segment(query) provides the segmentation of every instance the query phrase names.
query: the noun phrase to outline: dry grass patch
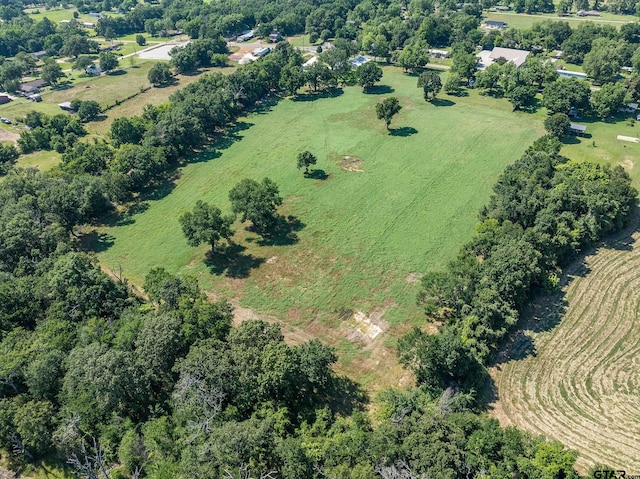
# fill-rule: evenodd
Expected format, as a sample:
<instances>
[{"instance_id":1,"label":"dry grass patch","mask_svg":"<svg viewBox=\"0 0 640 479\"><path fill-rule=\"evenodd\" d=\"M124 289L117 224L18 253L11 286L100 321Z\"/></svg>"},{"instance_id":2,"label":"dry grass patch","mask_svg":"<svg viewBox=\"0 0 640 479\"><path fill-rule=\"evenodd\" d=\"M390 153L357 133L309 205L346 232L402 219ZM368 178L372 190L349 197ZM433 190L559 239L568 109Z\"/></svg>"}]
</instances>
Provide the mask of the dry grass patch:
<instances>
[{"instance_id":1,"label":"dry grass patch","mask_svg":"<svg viewBox=\"0 0 640 479\"><path fill-rule=\"evenodd\" d=\"M493 412L503 425L512 425L559 440L580 453L577 464L582 473L597 462L628 471L640 471L640 455L638 447L640 379L640 298L640 256L638 224L636 219L634 227L571 268L564 280L563 295L537 303L526 322L524 331L514 335L509 346L503 353L503 362L490 371L497 389L497 400L493 405Z\"/></svg>"}]
</instances>

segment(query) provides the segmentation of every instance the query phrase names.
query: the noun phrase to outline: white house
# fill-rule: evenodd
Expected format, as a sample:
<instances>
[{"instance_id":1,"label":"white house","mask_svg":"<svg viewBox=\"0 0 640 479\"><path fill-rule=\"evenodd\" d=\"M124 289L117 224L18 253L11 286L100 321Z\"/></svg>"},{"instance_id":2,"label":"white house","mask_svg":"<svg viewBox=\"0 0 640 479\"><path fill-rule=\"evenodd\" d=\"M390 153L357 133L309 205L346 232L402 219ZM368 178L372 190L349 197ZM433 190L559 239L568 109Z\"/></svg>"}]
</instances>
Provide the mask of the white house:
<instances>
[{"instance_id":1,"label":"white house","mask_svg":"<svg viewBox=\"0 0 640 479\"><path fill-rule=\"evenodd\" d=\"M482 50L477 55L479 59L478 67L481 71L486 68L500 58L503 58L509 62L515 63L516 67L520 67L525 62L527 57L530 53L530 51L498 47L496 47L492 50Z\"/></svg>"}]
</instances>

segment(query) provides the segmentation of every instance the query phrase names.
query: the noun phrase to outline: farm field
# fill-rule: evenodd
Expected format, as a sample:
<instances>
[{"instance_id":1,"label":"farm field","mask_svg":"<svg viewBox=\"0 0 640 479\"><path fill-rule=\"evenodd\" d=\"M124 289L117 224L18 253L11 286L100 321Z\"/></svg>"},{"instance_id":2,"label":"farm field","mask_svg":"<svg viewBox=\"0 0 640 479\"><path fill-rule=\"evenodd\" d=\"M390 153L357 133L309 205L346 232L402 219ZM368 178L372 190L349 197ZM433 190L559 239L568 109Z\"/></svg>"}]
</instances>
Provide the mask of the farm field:
<instances>
[{"instance_id":1,"label":"farm field","mask_svg":"<svg viewBox=\"0 0 640 479\"><path fill-rule=\"evenodd\" d=\"M486 203L495 180L506 165L518 158L542 131L541 116L511 112L510 104L472 93L468 98L443 98L435 104L426 104L415 85L416 77L403 75L398 69L387 68L377 94L363 94L359 87L346 88L338 98L283 100L267 114L254 114L242 119L222 149L211 148L185 167L171 192L147 201L146 210L112 227L100 229L101 239L92 243L105 267L114 271L120 270L138 286L150 268L162 265L174 273L195 275L214 296L232 296L248 315L259 314L285 322L285 333L299 331L327 340L349 356L365 383L385 374L386 385L395 384L394 371L380 372L380 357L370 344L390 346L397 336L424 318L415 303L420 272L442 266L472 234L480 206ZM228 254L207 259L207 247L189 248L179 226L178 215L191 209L197 200L204 200L229 211L227 196L231 186L246 177L259 180L267 176L277 182L284 198L283 213L295 216L304 226L297 233L298 241L283 245L260 245L260 239L237 224L234 242L240 245ZM386 134L383 123L375 118L374 104L392 91L405 107L392 123L393 135ZM317 167L329 176L324 180L306 178L294 167L297 153L307 148L320 158ZM369 330L390 333L367 337L370 320L375 325ZM359 335L367 347L356 347ZM395 366L393 352L385 352Z\"/></svg>"},{"instance_id":2,"label":"farm field","mask_svg":"<svg viewBox=\"0 0 640 479\"><path fill-rule=\"evenodd\" d=\"M553 301L536 306L525 330L511 345L511 358L492 370L491 375L497 389L498 400L493 406L493 412L504 425L512 425L562 441L567 446L580 452L577 463L584 473L596 461L634 474L640 470L640 455L638 451L638 430L640 426L637 403L640 392L640 364L637 353L640 342L640 299L637 293L640 286L640 256L638 222L636 217L634 223L625 233L611 240L568 272L563 290Z\"/></svg>"},{"instance_id":3,"label":"farm field","mask_svg":"<svg viewBox=\"0 0 640 479\"><path fill-rule=\"evenodd\" d=\"M581 22L590 21L594 23L609 24L619 28L622 24L636 21L635 17L628 15L618 15L603 11L601 17L579 17L575 15L561 17L556 14L529 14L510 12L488 12L484 14L484 20L493 20L506 22L510 28L529 28L535 24L546 20L563 21L567 21L573 29Z\"/></svg>"}]
</instances>

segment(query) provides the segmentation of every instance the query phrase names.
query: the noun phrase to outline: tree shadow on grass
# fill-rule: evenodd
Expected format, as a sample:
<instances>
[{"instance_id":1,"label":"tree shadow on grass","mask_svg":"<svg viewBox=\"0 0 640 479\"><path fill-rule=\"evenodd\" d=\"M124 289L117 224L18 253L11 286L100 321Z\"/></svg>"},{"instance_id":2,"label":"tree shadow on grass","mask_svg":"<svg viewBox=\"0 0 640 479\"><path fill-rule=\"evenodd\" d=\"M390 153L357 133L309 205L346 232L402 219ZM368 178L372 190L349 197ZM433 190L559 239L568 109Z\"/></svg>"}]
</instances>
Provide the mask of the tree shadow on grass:
<instances>
[{"instance_id":1,"label":"tree shadow on grass","mask_svg":"<svg viewBox=\"0 0 640 479\"><path fill-rule=\"evenodd\" d=\"M592 136L592 135L588 133L585 133L580 136L569 134L562 138L562 143L568 145L574 144L578 144L582 143L582 140L591 140Z\"/></svg>"},{"instance_id":2,"label":"tree shadow on grass","mask_svg":"<svg viewBox=\"0 0 640 479\"><path fill-rule=\"evenodd\" d=\"M438 107L441 107L452 106L456 104L454 101L447 99L439 98L435 98L430 101L430 103Z\"/></svg>"},{"instance_id":3,"label":"tree shadow on grass","mask_svg":"<svg viewBox=\"0 0 640 479\"><path fill-rule=\"evenodd\" d=\"M256 242L262 246L282 246L291 245L297 243L299 240L297 232L302 230L306 225L294 216L291 215L287 216L279 216L273 226L266 231L261 233L261 238ZM252 228L248 229L252 231L256 231Z\"/></svg>"},{"instance_id":4,"label":"tree shadow on grass","mask_svg":"<svg viewBox=\"0 0 640 479\"><path fill-rule=\"evenodd\" d=\"M113 236L103 232L99 232L94 230L87 234L80 236L80 246L82 250L90 250L96 252L103 252L110 248L114 243L114 238Z\"/></svg>"},{"instance_id":5,"label":"tree shadow on grass","mask_svg":"<svg viewBox=\"0 0 640 479\"><path fill-rule=\"evenodd\" d=\"M178 84L179 83L177 78L173 77L170 80L159 84L153 84L153 87L159 89L167 88Z\"/></svg>"},{"instance_id":6,"label":"tree shadow on grass","mask_svg":"<svg viewBox=\"0 0 640 479\"><path fill-rule=\"evenodd\" d=\"M419 132L414 128L412 127L399 127L401 128L390 129L389 132L391 136L407 137L417 133Z\"/></svg>"},{"instance_id":7,"label":"tree shadow on grass","mask_svg":"<svg viewBox=\"0 0 640 479\"><path fill-rule=\"evenodd\" d=\"M379 95L392 93L396 90L394 88L388 85L373 85L375 86L371 87L364 91L365 94Z\"/></svg>"},{"instance_id":8,"label":"tree shadow on grass","mask_svg":"<svg viewBox=\"0 0 640 479\"><path fill-rule=\"evenodd\" d=\"M329 175L322 169L314 169L309 172L309 173L304 175L305 177L306 178L320 180L325 180L327 179Z\"/></svg>"},{"instance_id":9,"label":"tree shadow on grass","mask_svg":"<svg viewBox=\"0 0 640 479\"><path fill-rule=\"evenodd\" d=\"M210 272L215 275L220 275L224 274L228 277L233 278L244 278L248 277L252 269L258 268L264 262L264 258L258 258L250 254L242 253L246 250L245 246L231 242L226 245L221 245L217 246L215 252L208 251L206 256L205 263L209 268Z\"/></svg>"},{"instance_id":10,"label":"tree shadow on grass","mask_svg":"<svg viewBox=\"0 0 640 479\"><path fill-rule=\"evenodd\" d=\"M343 94L344 92L342 88L331 88L333 89L318 92L314 93L307 93L296 95L292 100L298 102L313 101L325 98L334 98L339 96Z\"/></svg>"},{"instance_id":11,"label":"tree shadow on grass","mask_svg":"<svg viewBox=\"0 0 640 479\"><path fill-rule=\"evenodd\" d=\"M213 160L218 158L222 155L221 151L227 149L237 142L243 139L243 135L239 133L250 128L254 124L246 121L238 121L230 128L212 138L212 141L202 150L192 154L185 160L185 163L199 163Z\"/></svg>"},{"instance_id":12,"label":"tree shadow on grass","mask_svg":"<svg viewBox=\"0 0 640 479\"><path fill-rule=\"evenodd\" d=\"M346 415L350 415L356 410L363 410L365 405L369 403L369 399L366 393L359 384L348 378L343 376L334 376L328 389L327 399L328 405L334 413Z\"/></svg>"}]
</instances>

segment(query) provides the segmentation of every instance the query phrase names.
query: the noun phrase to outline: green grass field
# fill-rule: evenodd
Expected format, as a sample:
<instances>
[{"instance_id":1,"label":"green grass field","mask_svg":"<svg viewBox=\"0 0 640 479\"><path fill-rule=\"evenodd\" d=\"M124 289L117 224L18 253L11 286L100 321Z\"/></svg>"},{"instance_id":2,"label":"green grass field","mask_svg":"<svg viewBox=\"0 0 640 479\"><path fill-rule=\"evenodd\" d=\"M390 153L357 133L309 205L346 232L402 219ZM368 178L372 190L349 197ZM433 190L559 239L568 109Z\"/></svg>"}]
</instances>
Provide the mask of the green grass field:
<instances>
[{"instance_id":1,"label":"green grass field","mask_svg":"<svg viewBox=\"0 0 640 479\"><path fill-rule=\"evenodd\" d=\"M55 8L53 9L37 8L35 9L26 9L25 13L35 21L40 21L45 17L54 23L58 23L63 20L73 20L73 13L78 10L75 8ZM87 22L97 24L98 19L85 14L79 13L77 20L82 23ZM123 15L112 12L102 12L103 14L114 17L118 17Z\"/></svg>"},{"instance_id":2,"label":"green grass field","mask_svg":"<svg viewBox=\"0 0 640 479\"><path fill-rule=\"evenodd\" d=\"M617 135L640 138L640 122L627 118L618 117L609 121L604 122L589 118L577 121L577 123L587 125L587 137L574 137L567 140L561 151L563 155L575 160L589 160L612 165L622 165L632 178L636 188L640 187L640 143L635 143L617 140Z\"/></svg>"},{"instance_id":3,"label":"green grass field","mask_svg":"<svg viewBox=\"0 0 640 479\"><path fill-rule=\"evenodd\" d=\"M609 24L619 28L622 24L637 21L636 17L628 15L618 15L603 11L600 17L580 17L573 15L561 17L556 14L522 14L511 12L504 13L502 12L487 12L484 16L484 20L493 20L506 22L510 28L529 28L534 24L545 20L566 21L574 28L581 22L590 21L594 23Z\"/></svg>"},{"instance_id":4,"label":"green grass field","mask_svg":"<svg viewBox=\"0 0 640 479\"><path fill-rule=\"evenodd\" d=\"M147 77L148 72L154 62L138 60L133 68L129 65L128 58L122 61L123 74L103 75L97 77L77 78L70 88L53 90L48 88L41 94L43 102L35 103L24 98L20 98L0 106L0 115L13 119L23 116L30 110L41 111L48 114L55 114L60 112L59 103L76 99L85 100L95 100L103 107L113 104L139 92L141 88L150 86Z\"/></svg>"},{"instance_id":5,"label":"green grass field","mask_svg":"<svg viewBox=\"0 0 640 479\"><path fill-rule=\"evenodd\" d=\"M183 169L174 189L163 198L147 201L148 209L120 225L101 229L105 241L94 245L104 266L116 270L122 267L125 275L139 285L148 270L161 265L175 273L196 275L206 289L237 298L245 307L283 319L293 326L306 327L312 323L334 330L355 311L383 313L381 318L399 331L424 318L414 300L419 287L414 274L439 267L452 258L472 233L480 206L486 202L496 178L507 164L515 160L541 132L540 116L512 112L509 103L475 95L465 98L443 98L439 106L425 103L415 85L417 79L388 67L382 80L400 99L404 108L392 124L396 135L388 135L382 122L375 118L374 104L387 94L365 94L357 87L346 88L341 96L304 101L283 100L268 113L253 114L241 120L232 144L223 150L206 152ZM201 199L229 211L228 190L244 177L259 179L267 176L278 182L284 201L282 213L295 216L306 226L298 232L299 242L283 246L260 246L258 237L237 224L236 242L247 248L237 256L206 261L206 247L192 248L185 243L177 218ZM326 180L307 179L295 167L296 154L307 148L320 158L317 167L330 176ZM359 156L363 161L356 171L347 171L339 166L345 156Z\"/></svg>"},{"instance_id":6,"label":"green grass field","mask_svg":"<svg viewBox=\"0 0 640 479\"><path fill-rule=\"evenodd\" d=\"M25 155L21 155L16 164L18 167L29 168L36 168L42 171L46 171L57 165L60 161L61 155L55 151L40 151Z\"/></svg>"}]
</instances>

